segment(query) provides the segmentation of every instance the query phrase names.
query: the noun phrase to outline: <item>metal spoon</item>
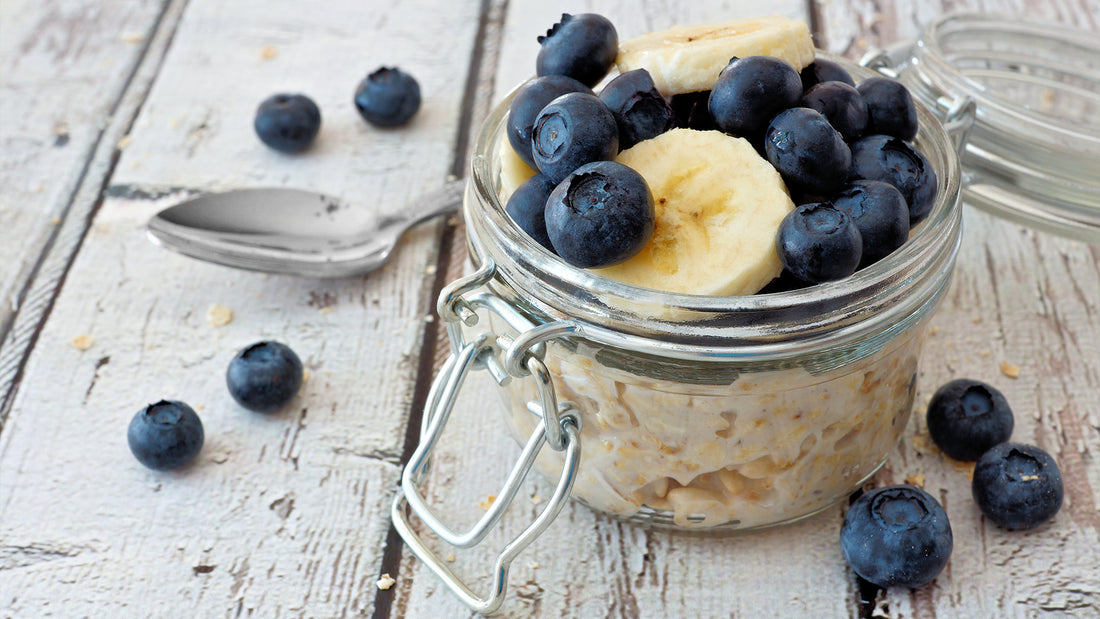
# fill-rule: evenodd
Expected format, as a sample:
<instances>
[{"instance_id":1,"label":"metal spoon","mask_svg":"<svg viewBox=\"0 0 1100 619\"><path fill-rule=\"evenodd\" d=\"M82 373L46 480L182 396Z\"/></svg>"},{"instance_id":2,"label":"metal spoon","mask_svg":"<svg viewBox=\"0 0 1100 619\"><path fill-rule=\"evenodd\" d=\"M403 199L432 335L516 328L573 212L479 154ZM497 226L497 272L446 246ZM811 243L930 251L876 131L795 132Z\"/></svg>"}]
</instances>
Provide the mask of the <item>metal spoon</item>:
<instances>
[{"instance_id":1,"label":"metal spoon","mask_svg":"<svg viewBox=\"0 0 1100 619\"><path fill-rule=\"evenodd\" d=\"M200 196L161 211L147 225L148 236L155 244L201 260L248 270L326 278L360 275L377 269L384 265L402 234L410 227L433 217L455 211L461 202L465 181L452 181L415 199L399 211L378 215L329 196L310 191L285 188L244 189Z\"/></svg>"}]
</instances>

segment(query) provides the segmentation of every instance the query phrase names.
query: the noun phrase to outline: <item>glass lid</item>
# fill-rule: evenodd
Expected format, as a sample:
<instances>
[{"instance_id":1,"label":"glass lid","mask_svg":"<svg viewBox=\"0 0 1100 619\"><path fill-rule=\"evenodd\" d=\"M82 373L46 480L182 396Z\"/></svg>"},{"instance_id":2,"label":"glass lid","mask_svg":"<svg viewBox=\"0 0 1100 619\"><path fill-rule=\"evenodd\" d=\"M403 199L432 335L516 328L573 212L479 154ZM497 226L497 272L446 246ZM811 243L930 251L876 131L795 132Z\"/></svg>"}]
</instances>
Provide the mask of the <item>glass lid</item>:
<instances>
[{"instance_id":1,"label":"glass lid","mask_svg":"<svg viewBox=\"0 0 1100 619\"><path fill-rule=\"evenodd\" d=\"M1100 245L1100 33L973 14L949 14L927 25L920 38L907 49L906 58L897 69L899 76L923 103L942 114L957 97L968 96L976 105L975 120L962 153L964 202L1020 223Z\"/></svg>"}]
</instances>

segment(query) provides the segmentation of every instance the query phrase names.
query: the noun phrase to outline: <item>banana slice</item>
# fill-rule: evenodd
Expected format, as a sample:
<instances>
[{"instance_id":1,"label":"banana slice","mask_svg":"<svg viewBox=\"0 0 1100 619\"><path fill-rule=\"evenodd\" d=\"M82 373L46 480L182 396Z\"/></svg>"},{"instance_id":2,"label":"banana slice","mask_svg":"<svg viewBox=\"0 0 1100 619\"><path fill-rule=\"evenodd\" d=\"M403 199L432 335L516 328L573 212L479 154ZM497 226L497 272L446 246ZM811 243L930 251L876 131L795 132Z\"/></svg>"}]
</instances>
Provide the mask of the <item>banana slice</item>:
<instances>
[{"instance_id":1,"label":"banana slice","mask_svg":"<svg viewBox=\"0 0 1100 619\"><path fill-rule=\"evenodd\" d=\"M656 204L656 223L653 237L640 253L622 264L593 271L607 277L636 286L672 292L705 295L746 295L756 293L783 270L774 240L781 220L795 207L779 174L746 140L715 131L675 129L622 151L615 160L638 171L649 185Z\"/></svg>"},{"instance_id":2,"label":"banana slice","mask_svg":"<svg viewBox=\"0 0 1100 619\"><path fill-rule=\"evenodd\" d=\"M650 33L628 41L621 43L616 63L620 73L639 68L647 68L661 94L667 96L689 92L711 90L722 68L727 66L732 57L763 55L778 57L800 70L814 60L814 47L808 27L804 22L781 16L767 16L702 25L675 27L665 31Z\"/></svg>"},{"instance_id":3,"label":"banana slice","mask_svg":"<svg viewBox=\"0 0 1100 619\"><path fill-rule=\"evenodd\" d=\"M508 139L506 134L502 133L501 143L499 147L501 167L500 176L501 183L500 198L505 204L513 192L527 180L538 173L529 166L515 152Z\"/></svg>"}]
</instances>

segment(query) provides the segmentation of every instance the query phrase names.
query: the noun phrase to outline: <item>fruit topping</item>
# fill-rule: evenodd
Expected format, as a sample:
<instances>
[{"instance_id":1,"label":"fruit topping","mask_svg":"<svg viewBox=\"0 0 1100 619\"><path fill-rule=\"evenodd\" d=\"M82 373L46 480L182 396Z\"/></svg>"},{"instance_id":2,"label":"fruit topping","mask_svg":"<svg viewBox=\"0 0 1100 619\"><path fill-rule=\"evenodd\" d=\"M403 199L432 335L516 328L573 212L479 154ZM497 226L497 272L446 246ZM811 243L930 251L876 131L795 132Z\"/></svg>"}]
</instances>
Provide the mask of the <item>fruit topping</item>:
<instances>
[{"instance_id":1,"label":"fruit topping","mask_svg":"<svg viewBox=\"0 0 1100 619\"><path fill-rule=\"evenodd\" d=\"M706 295L739 295L755 293L783 270L775 248L775 230L784 216L794 208L779 174L744 139L731 137L720 132L674 129L624 151L615 160L636 170L646 180L656 203L656 224L652 239L636 256L619 265L598 271L601 275L636 286L673 292Z\"/></svg>"},{"instance_id":2,"label":"fruit topping","mask_svg":"<svg viewBox=\"0 0 1100 619\"><path fill-rule=\"evenodd\" d=\"M610 161L598 161L580 167L555 188L545 204L546 230L553 246L564 260L578 267L587 268L614 265L631 258L649 241L654 229L654 202L646 182L636 171L622 164Z\"/></svg>"},{"instance_id":3,"label":"fruit topping","mask_svg":"<svg viewBox=\"0 0 1100 619\"><path fill-rule=\"evenodd\" d=\"M546 231L545 213L546 203L555 186L544 174L537 174L520 185L510 197L506 206L506 212L524 231L536 241L551 252L555 251Z\"/></svg>"},{"instance_id":4,"label":"fruit topping","mask_svg":"<svg viewBox=\"0 0 1100 619\"><path fill-rule=\"evenodd\" d=\"M804 91L799 105L820 112L847 142L857 139L865 132L868 121L867 107L858 91L851 85L838 81L824 81Z\"/></svg>"},{"instance_id":5,"label":"fruit topping","mask_svg":"<svg viewBox=\"0 0 1100 619\"><path fill-rule=\"evenodd\" d=\"M131 452L146 467L157 470L167 470L179 467L192 460L201 450L204 440L204 433L201 421L194 410L184 402L163 400L145 407L133 417L128 427L127 438Z\"/></svg>"},{"instance_id":6,"label":"fruit topping","mask_svg":"<svg viewBox=\"0 0 1100 619\"><path fill-rule=\"evenodd\" d=\"M790 273L806 282L818 283L840 279L852 274L856 269L861 258L862 242L859 230L848 214L827 203L812 203L799 206L780 223L776 237L779 255L783 265Z\"/></svg>"},{"instance_id":7,"label":"fruit topping","mask_svg":"<svg viewBox=\"0 0 1100 619\"><path fill-rule=\"evenodd\" d=\"M851 163L851 151L841 135L822 114L809 108L792 108L779 113L771 122L765 135L764 147L768 159L793 189L815 193L824 193L836 190L845 182Z\"/></svg>"},{"instance_id":8,"label":"fruit topping","mask_svg":"<svg viewBox=\"0 0 1100 619\"><path fill-rule=\"evenodd\" d=\"M800 74L803 90L807 90L819 83L830 81L837 81L845 83L851 86L855 86L855 82L849 73L845 69L835 62L825 59L817 58L812 62L801 70Z\"/></svg>"},{"instance_id":9,"label":"fruit topping","mask_svg":"<svg viewBox=\"0 0 1100 619\"><path fill-rule=\"evenodd\" d=\"M856 87L867 105L869 117L868 133L890 135L907 141L913 140L917 133L918 125L915 104L909 92L902 83L883 77L873 77L861 81Z\"/></svg>"},{"instance_id":10,"label":"fruit topping","mask_svg":"<svg viewBox=\"0 0 1100 619\"><path fill-rule=\"evenodd\" d=\"M766 56L751 56L735 59L718 75L709 99L708 108L717 125L722 131L755 141L762 136L769 123L776 114L797 104L802 93L800 77L792 66L780 59Z\"/></svg>"},{"instance_id":11,"label":"fruit topping","mask_svg":"<svg viewBox=\"0 0 1100 619\"><path fill-rule=\"evenodd\" d=\"M608 72L615 61L618 50L618 38L615 28L609 20L601 15L588 13L575 15L563 14L560 22L556 23L544 36L537 37L541 47L536 60L537 76L556 75L566 75L590 87L599 82Z\"/></svg>"},{"instance_id":12,"label":"fruit topping","mask_svg":"<svg viewBox=\"0 0 1100 619\"><path fill-rule=\"evenodd\" d=\"M670 107L672 108L674 117L673 122L674 127L681 128L689 128L703 131L717 129L715 122L708 109L708 103L710 96L710 90L673 95L670 99Z\"/></svg>"},{"instance_id":13,"label":"fruit topping","mask_svg":"<svg viewBox=\"0 0 1100 619\"><path fill-rule=\"evenodd\" d=\"M600 99L593 94L571 93L556 98L543 108L536 118L532 134L532 152L536 167L554 183L559 183L579 167L588 163L613 159L618 152L618 127L612 114Z\"/></svg>"},{"instance_id":14,"label":"fruit topping","mask_svg":"<svg viewBox=\"0 0 1100 619\"><path fill-rule=\"evenodd\" d=\"M507 136L515 152L531 167L535 167L532 151L531 139L535 120L542 109L553 100L562 95L575 92L593 94L590 88L572 78L561 75L550 75L536 78L524 84L517 92L510 106L507 122Z\"/></svg>"},{"instance_id":15,"label":"fruit topping","mask_svg":"<svg viewBox=\"0 0 1100 619\"><path fill-rule=\"evenodd\" d=\"M935 202L937 191L937 176L931 164L923 154L901 139L885 135L869 135L851 144L851 179L877 180L892 184L901 192L908 205L911 227L927 216Z\"/></svg>"},{"instance_id":16,"label":"fruit topping","mask_svg":"<svg viewBox=\"0 0 1100 619\"><path fill-rule=\"evenodd\" d=\"M397 68L380 67L365 78L359 85L354 96L354 103L359 113L367 122L380 127L393 127L406 124L418 111L421 103L421 96L418 83L412 76Z\"/></svg>"},{"instance_id":17,"label":"fruit topping","mask_svg":"<svg viewBox=\"0 0 1100 619\"><path fill-rule=\"evenodd\" d=\"M287 346L279 342L261 341L239 351L229 364L226 375L227 387L232 397L242 406L250 410L260 412L273 412L285 406L297 393L303 381L303 366L298 356Z\"/></svg>"},{"instance_id":18,"label":"fruit topping","mask_svg":"<svg viewBox=\"0 0 1100 619\"><path fill-rule=\"evenodd\" d=\"M927 428L934 442L946 455L957 460L972 461L978 460L987 450L1010 439L1014 424L1013 414L1007 401L1001 392L989 385L979 381L967 379L956 379L945 384L936 391L929 404L926 415Z\"/></svg>"},{"instance_id":19,"label":"fruit topping","mask_svg":"<svg viewBox=\"0 0 1100 619\"><path fill-rule=\"evenodd\" d=\"M619 149L626 149L643 140L651 138L664 132L672 127L673 117L672 109L656 89L652 79L646 69L637 69L620 75L609 82L600 92L599 97L612 113L619 128Z\"/></svg>"},{"instance_id":20,"label":"fruit topping","mask_svg":"<svg viewBox=\"0 0 1100 619\"><path fill-rule=\"evenodd\" d=\"M254 130L261 141L272 149L288 153L300 152L308 147L319 132L321 121L321 115L318 107L309 97L299 94L276 94L264 100L257 109L254 120Z\"/></svg>"},{"instance_id":21,"label":"fruit topping","mask_svg":"<svg viewBox=\"0 0 1100 619\"><path fill-rule=\"evenodd\" d=\"M622 43L616 61L619 71L624 73L637 68L645 68L651 73L659 93L666 96L692 92L710 90L714 85L715 78L733 57L770 56L783 60L798 70L814 60L814 47L808 27L804 22L781 16L766 16L718 23L689 26L679 26L663 31L649 33Z\"/></svg>"},{"instance_id":22,"label":"fruit topping","mask_svg":"<svg viewBox=\"0 0 1100 619\"><path fill-rule=\"evenodd\" d=\"M845 516L840 535L841 547L846 560L855 573L866 580L881 587L897 586L918 587L933 580L945 567L953 549L953 536L947 515L942 507L931 495L916 487L905 485L898 485L872 490L862 495L850 507Z\"/></svg>"},{"instance_id":23,"label":"fruit topping","mask_svg":"<svg viewBox=\"0 0 1100 619\"><path fill-rule=\"evenodd\" d=\"M877 181L858 180L850 183L834 196L831 201L835 208L848 214L859 229L862 241L862 257L858 268L863 268L880 260L907 242L909 231L909 212L904 198L898 190L890 184Z\"/></svg>"},{"instance_id":24,"label":"fruit topping","mask_svg":"<svg viewBox=\"0 0 1100 619\"><path fill-rule=\"evenodd\" d=\"M1011 530L1031 529L1051 519L1059 510L1063 501L1064 493L1061 475L1056 462L1047 452L1035 446L1005 442L990 448L979 458L975 468L972 484L972 494L981 512L992 522L1000 527Z\"/></svg>"}]
</instances>

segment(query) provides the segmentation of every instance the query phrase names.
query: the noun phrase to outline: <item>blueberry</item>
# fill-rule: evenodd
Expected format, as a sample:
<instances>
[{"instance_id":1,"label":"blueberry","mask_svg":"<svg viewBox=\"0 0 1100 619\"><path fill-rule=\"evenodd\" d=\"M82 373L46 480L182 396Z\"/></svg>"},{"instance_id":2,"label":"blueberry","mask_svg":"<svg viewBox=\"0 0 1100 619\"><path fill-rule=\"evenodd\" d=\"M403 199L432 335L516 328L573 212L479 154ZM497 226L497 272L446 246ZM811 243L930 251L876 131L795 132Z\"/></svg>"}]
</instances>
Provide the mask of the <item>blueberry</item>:
<instances>
[{"instance_id":1,"label":"blueberry","mask_svg":"<svg viewBox=\"0 0 1100 619\"><path fill-rule=\"evenodd\" d=\"M537 116L532 133L532 152L536 167L554 183L559 183L580 166L596 161L613 159L618 152L618 127L612 114L600 99L594 95L579 93L569 93L554 99Z\"/></svg>"},{"instance_id":2,"label":"blueberry","mask_svg":"<svg viewBox=\"0 0 1100 619\"><path fill-rule=\"evenodd\" d=\"M613 161L600 161L581 166L553 190L546 204L546 229L554 247L564 260L575 266L586 268L610 266L624 261L635 255L646 245L653 233L655 222L654 200L644 179L635 170Z\"/></svg>"},{"instance_id":3,"label":"blueberry","mask_svg":"<svg viewBox=\"0 0 1100 619\"><path fill-rule=\"evenodd\" d=\"M781 111L796 105L802 93L801 81L798 74L792 66L777 58L764 56L751 56L735 60L721 71L709 98L708 108L718 127L725 132L752 140L759 138L767 127L770 120Z\"/></svg>"},{"instance_id":4,"label":"blueberry","mask_svg":"<svg viewBox=\"0 0 1100 619\"><path fill-rule=\"evenodd\" d=\"M618 53L618 36L613 24L601 15L588 13L575 15L563 14L560 22L553 25L546 35L537 37L541 47L536 60L536 72L538 76L553 75L565 75L573 78L589 87L594 86L607 74Z\"/></svg>"},{"instance_id":5,"label":"blueberry","mask_svg":"<svg viewBox=\"0 0 1100 619\"><path fill-rule=\"evenodd\" d=\"M868 133L890 135L905 140L913 140L917 134L918 124L915 104L908 90L899 82L883 77L872 77L862 81L856 87L867 105L869 118Z\"/></svg>"},{"instance_id":6,"label":"blueberry","mask_svg":"<svg viewBox=\"0 0 1100 619\"><path fill-rule=\"evenodd\" d=\"M800 101L800 105L820 112L843 137L845 141L851 141L859 138L865 131L868 120L867 107L858 91L853 87L840 81L827 81L817 84L804 92Z\"/></svg>"},{"instance_id":7,"label":"blueberry","mask_svg":"<svg viewBox=\"0 0 1100 619\"><path fill-rule=\"evenodd\" d=\"M167 470L176 468L192 460L201 450L204 440L203 424L194 410L184 402L161 400L144 408L133 417L128 427L127 438L131 452L146 467L157 470Z\"/></svg>"},{"instance_id":8,"label":"blueberry","mask_svg":"<svg viewBox=\"0 0 1100 619\"><path fill-rule=\"evenodd\" d=\"M670 100L670 106L673 112L673 126L679 128L689 128L697 130L713 130L717 128L713 117L710 113L708 105L711 91L702 91L698 92L682 93L673 95Z\"/></svg>"},{"instance_id":9,"label":"blueberry","mask_svg":"<svg viewBox=\"0 0 1100 619\"><path fill-rule=\"evenodd\" d=\"M555 251L546 231L545 214L545 205L555 186L544 174L536 174L517 188L510 197L506 206L506 211L516 224L537 242L553 253Z\"/></svg>"},{"instance_id":10,"label":"blueberry","mask_svg":"<svg viewBox=\"0 0 1100 619\"><path fill-rule=\"evenodd\" d=\"M254 130L263 143L276 150L288 153L300 152L308 147L319 132L321 121L321 115L318 107L309 97L299 94L276 94L264 100L257 109L254 120Z\"/></svg>"},{"instance_id":11,"label":"blueberry","mask_svg":"<svg viewBox=\"0 0 1100 619\"><path fill-rule=\"evenodd\" d=\"M850 183L833 197L832 204L836 208L847 213L853 220L860 232L862 241L862 256L859 268L863 268L885 257L901 246L908 240L909 226L909 213L905 199L893 185L878 181L857 180Z\"/></svg>"},{"instance_id":12,"label":"blueberry","mask_svg":"<svg viewBox=\"0 0 1100 619\"><path fill-rule=\"evenodd\" d=\"M851 86L855 86L855 82L849 73L845 69L835 62L819 58L815 60L801 70L800 75L803 91L807 90L817 84L829 81L837 81L842 82Z\"/></svg>"},{"instance_id":13,"label":"blueberry","mask_svg":"<svg viewBox=\"0 0 1100 619\"><path fill-rule=\"evenodd\" d=\"M599 96L614 116L619 129L619 148L624 150L641 141L652 138L672 128L673 116L672 109L657 90L650 74L644 69L636 69L619 75L604 87Z\"/></svg>"},{"instance_id":14,"label":"blueberry","mask_svg":"<svg viewBox=\"0 0 1100 619\"><path fill-rule=\"evenodd\" d=\"M839 188L846 180L851 163L851 152L841 136L820 112L807 108L791 108L780 113L772 120L765 135L764 147L767 158L780 173L789 185L803 191L826 193Z\"/></svg>"},{"instance_id":15,"label":"blueberry","mask_svg":"<svg viewBox=\"0 0 1100 619\"><path fill-rule=\"evenodd\" d=\"M994 387L979 381L967 379L957 379L943 385L934 394L927 409L926 420L930 435L938 447L948 456L957 460L976 461L987 450L1010 439L1014 424L1013 414L1005 397Z\"/></svg>"},{"instance_id":16,"label":"blueberry","mask_svg":"<svg viewBox=\"0 0 1100 619\"><path fill-rule=\"evenodd\" d=\"M915 225L926 217L934 205L938 186L937 175L928 159L918 150L900 139L885 135L869 135L851 144L852 161L850 178L883 181L893 185L901 192L908 205L910 226Z\"/></svg>"},{"instance_id":17,"label":"blueberry","mask_svg":"<svg viewBox=\"0 0 1100 619\"><path fill-rule=\"evenodd\" d=\"M559 75L549 75L536 78L523 85L517 92L511 104L507 121L507 133L510 143L517 154L532 168L536 167L532 154L531 138L534 124L539 112L550 102L561 95L574 92L593 94L591 89L570 77Z\"/></svg>"},{"instance_id":18,"label":"blueberry","mask_svg":"<svg viewBox=\"0 0 1100 619\"><path fill-rule=\"evenodd\" d=\"M299 357L287 346L279 342L261 341L239 351L229 364L226 375L227 386L232 397L242 406L250 410L261 412L273 412L285 406L297 393L302 383L303 367Z\"/></svg>"},{"instance_id":19,"label":"blueberry","mask_svg":"<svg viewBox=\"0 0 1100 619\"><path fill-rule=\"evenodd\" d=\"M787 292L801 289L810 285L810 284L796 277L789 270L785 269L778 276L774 278L760 290L756 294L767 294Z\"/></svg>"},{"instance_id":20,"label":"blueberry","mask_svg":"<svg viewBox=\"0 0 1100 619\"><path fill-rule=\"evenodd\" d=\"M847 213L836 209L827 203L812 203L799 206L781 221L776 238L778 252L784 267L793 275L806 282L817 283L839 279L852 274L856 269L860 259L862 243L859 231Z\"/></svg>"},{"instance_id":21,"label":"blueberry","mask_svg":"<svg viewBox=\"0 0 1100 619\"><path fill-rule=\"evenodd\" d=\"M916 487L904 485L898 485L872 490L864 494L852 504L845 516L840 535L841 548L847 562L856 574L879 587L901 586L918 587L933 580L946 565L953 549L953 536L947 515L942 507L931 495Z\"/></svg>"},{"instance_id":22,"label":"blueberry","mask_svg":"<svg viewBox=\"0 0 1100 619\"><path fill-rule=\"evenodd\" d=\"M354 98L355 105L359 113L367 122L380 127L393 127L406 124L418 111L421 103L421 95L418 83L412 76L397 68L380 67L366 77L357 87Z\"/></svg>"},{"instance_id":23,"label":"blueberry","mask_svg":"<svg viewBox=\"0 0 1100 619\"><path fill-rule=\"evenodd\" d=\"M1052 518L1060 509L1064 496L1062 478L1056 462L1047 452L1035 446L1006 442L990 448L979 458L975 468L972 483L972 495L982 513L997 526L1011 530L1031 529Z\"/></svg>"}]
</instances>

